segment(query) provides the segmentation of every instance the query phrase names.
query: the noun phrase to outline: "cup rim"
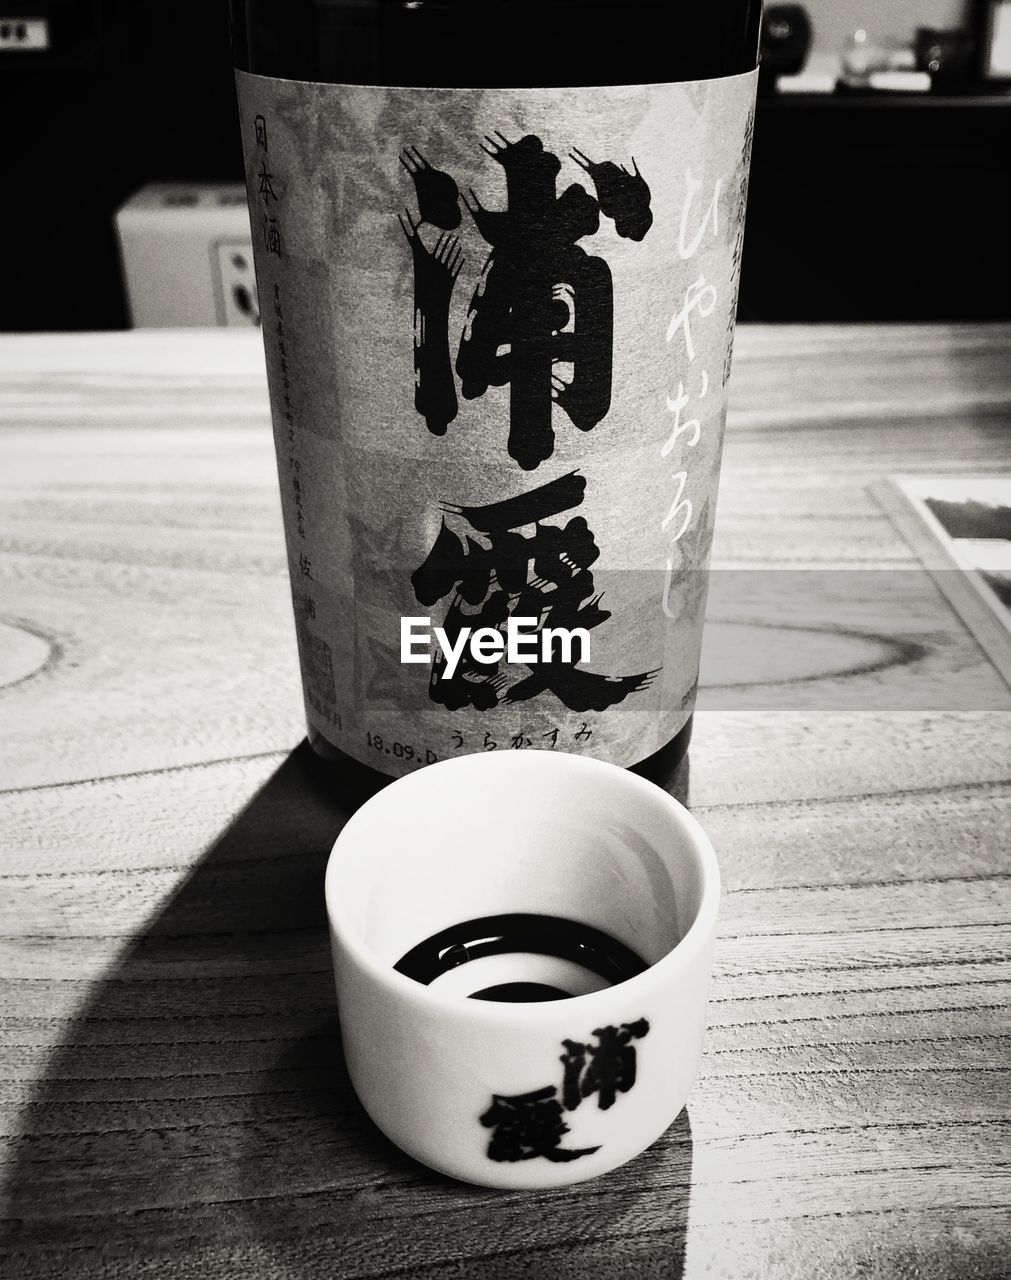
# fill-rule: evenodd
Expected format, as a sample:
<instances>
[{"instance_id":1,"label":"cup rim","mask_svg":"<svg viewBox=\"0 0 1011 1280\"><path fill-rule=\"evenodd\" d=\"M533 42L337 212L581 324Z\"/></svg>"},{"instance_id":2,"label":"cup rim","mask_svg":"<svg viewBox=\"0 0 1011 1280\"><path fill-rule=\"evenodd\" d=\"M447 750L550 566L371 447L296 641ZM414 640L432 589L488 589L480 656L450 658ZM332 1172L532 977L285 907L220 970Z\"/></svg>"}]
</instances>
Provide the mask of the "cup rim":
<instances>
[{"instance_id":1,"label":"cup rim","mask_svg":"<svg viewBox=\"0 0 1011 1280\"><path fill-rule=\"evenodd\" d=\"M667 808L674 825L688 838L689 847L698 864L702 882L701 900L693 921L679 943L641 973L612 986L564 999L530 1002L468 1000L416 981L379 959L349 921L336 888L341 844L348 832L361 823L360 814L390 801L404 784L417 786L430 770L462 769L497 772L514 768L526 768L535 752L473 753L440 761L397 779L364 803L345 823L332 846L325 872L325 902L330 930L370 978L405 999L410 999L431 1010L482 1023L536 1025L542 1022L557 1022L559 1005L564 1005L566 1013L585 1010L588 1019L618 991L632 999L688 968L714 932L721 891L721 878L715 851L704 828L686 807L661 787L621 767L602 760L566 752L539 750L537 767L618 777L627 789Z\"/></svg>"}]
</instances>

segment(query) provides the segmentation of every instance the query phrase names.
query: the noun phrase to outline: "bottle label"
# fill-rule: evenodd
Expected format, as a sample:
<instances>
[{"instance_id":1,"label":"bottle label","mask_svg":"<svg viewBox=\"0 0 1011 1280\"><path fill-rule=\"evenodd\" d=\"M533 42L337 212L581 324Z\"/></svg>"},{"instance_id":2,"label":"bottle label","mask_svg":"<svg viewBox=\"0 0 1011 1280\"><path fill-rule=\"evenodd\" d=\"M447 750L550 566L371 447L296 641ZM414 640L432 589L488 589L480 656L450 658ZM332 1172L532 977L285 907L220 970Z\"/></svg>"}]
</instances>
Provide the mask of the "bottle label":
<instances>
[{"instance_id":1,"label":"bottle label","mask_svg":"<svg viewBox=\"0 0 1011 1280\"><path fill-rule=\"evenodd\" d=\"M698 82L598 88L444 90L294 83L240 72L237 77L257 276L298 640L309 723L339 750L393 775L454 754L490 749L566 749L632 765L666 744L688 721L695 697L738 284L757 73Z\"/></svg>"}]
</instances>

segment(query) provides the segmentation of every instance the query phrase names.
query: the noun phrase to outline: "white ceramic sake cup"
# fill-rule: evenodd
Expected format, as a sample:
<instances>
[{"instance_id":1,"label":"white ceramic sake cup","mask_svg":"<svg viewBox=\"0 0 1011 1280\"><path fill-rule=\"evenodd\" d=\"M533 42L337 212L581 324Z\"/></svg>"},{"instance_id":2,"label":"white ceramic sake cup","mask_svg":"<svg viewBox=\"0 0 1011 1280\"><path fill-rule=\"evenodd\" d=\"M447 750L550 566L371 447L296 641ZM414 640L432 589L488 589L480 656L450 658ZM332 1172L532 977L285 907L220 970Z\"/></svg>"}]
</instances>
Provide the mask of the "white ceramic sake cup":
<instances>
[{"instance_id":1,"label":"white ceramic sake cup","mask_svg":"<svg viewBox=\"0 0 1011 1280\"><path fill-rule=\"evenodd\" d=\"M336 841L326 872L326 891L341 1029L350 1076L361 1102L378 1127L405 1152L436 1170L478 1185L540 1189L591 1178L617 1167L650 1146L681 1112L697 1073L702 1045L719 893L719 872L711 843L692 814L660 788L620 768L588 758L545 750L466 755L425 768L389 785L352 816ZM588 924L633 949L649 967L628 979L609 986L574 962L533 953L489 956L461 964L427 986L393 968L406 952L451 925L508 913L533 913ZM468 998L473 992L510 981L538 982L580 994L531 1004Z\"/></svg>"}]
</instances>

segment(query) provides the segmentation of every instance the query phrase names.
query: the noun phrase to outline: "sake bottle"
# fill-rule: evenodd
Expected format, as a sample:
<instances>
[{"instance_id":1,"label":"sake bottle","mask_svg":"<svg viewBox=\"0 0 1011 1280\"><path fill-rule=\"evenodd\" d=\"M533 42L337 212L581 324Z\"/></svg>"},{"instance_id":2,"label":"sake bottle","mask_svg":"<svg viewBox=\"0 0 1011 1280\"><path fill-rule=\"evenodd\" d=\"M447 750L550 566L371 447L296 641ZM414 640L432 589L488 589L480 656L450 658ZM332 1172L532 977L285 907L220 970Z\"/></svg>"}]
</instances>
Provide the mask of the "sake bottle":
<instances>
[{"instance_id":1,"label":"sake bottle","mask_svg":"<svg viewBox=\"0 0 1011 1280\"><path fill-rule=\"evenodd\" d=\"M566 750L605 758L664 783L685 753L691 732L733 337L754 111L760 3L742 0L233 0L233 39L255 261L309 741L361 795L390 778L466 751Z\"/></svg>"}]
</instances>

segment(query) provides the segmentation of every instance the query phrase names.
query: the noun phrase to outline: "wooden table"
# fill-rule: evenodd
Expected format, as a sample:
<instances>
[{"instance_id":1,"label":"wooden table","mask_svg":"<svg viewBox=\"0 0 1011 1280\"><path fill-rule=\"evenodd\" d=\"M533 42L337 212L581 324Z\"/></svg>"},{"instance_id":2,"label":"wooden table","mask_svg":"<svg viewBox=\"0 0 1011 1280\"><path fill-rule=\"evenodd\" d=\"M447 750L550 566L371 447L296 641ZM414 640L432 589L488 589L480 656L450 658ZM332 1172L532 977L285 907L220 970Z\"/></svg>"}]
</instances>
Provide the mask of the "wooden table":
<instances>
[{"instance_id":1,"label":"wooden table","mask_svg":"<svg viewBox=\"0 0 1011 1280\"><path fill-rule=\"evenodd\" d=\"M0 1268L5 1276L116 1277L680 1277L998 1277L1008 1268L1007 1057L1010 693L868 489L890 471L996 472L1011 462L1011 327L878 329L750 329L740 333L715 558L723 566L842 572L868 590L821 679L798 642L799 699L782 669L763 688L709 689L696 721L689 797L720 852L726 883L707 1056L686 1116L636 1162L585 1187L540 1194L495 1193L450 1182L401 1157L364 1119L342 1067L321 898L323 863L343 816L308 773L259 336L241 332L7 338L0 341L0 1012L6 1213ZM748 618L715 618L709 637L725 657L783 619L759 599ZM885 662L845 661L871 645L893 654Z\"/></svg>"}]
</instances>

